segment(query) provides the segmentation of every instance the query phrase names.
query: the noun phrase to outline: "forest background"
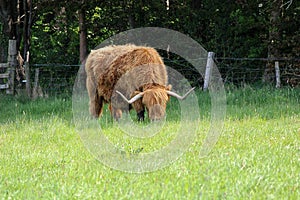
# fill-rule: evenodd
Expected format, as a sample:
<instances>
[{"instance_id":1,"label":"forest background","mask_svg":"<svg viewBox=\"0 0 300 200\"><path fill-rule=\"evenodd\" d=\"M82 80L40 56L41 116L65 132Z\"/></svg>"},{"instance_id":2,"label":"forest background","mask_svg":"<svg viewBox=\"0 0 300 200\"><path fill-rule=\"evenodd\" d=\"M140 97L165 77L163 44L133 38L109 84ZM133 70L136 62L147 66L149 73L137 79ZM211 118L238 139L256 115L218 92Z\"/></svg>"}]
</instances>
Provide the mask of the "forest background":
<instances>
[{"instance_id":1,"label":"forest background","mask_svg":"<svg viewBox=\"0 0 300 200\"><path fill-rule=\"evenodd\" d=\"M134 0L114 1L86 0L0 0L0 62L6 62L7 58L8 39L17 39L17 48L24 61L31 59L29 63L40 64L58 63L65 64L79 64L83 62L90 50L111 36L130 29L141 27L162 27L176 30L189 36L198 42L207 50L215 52L217 58L228 58L232 59L243 58L264 60L263 64L254 67L263 68L262 80L268 82L274 81L274 61L278 60L290 68L295 69L291 74L291 78L299 78L300 60L300 1L286 0L232 0L228 1L194 0ZM239 63L239 70L249 66Z\"/></svg>"}]
</instances>

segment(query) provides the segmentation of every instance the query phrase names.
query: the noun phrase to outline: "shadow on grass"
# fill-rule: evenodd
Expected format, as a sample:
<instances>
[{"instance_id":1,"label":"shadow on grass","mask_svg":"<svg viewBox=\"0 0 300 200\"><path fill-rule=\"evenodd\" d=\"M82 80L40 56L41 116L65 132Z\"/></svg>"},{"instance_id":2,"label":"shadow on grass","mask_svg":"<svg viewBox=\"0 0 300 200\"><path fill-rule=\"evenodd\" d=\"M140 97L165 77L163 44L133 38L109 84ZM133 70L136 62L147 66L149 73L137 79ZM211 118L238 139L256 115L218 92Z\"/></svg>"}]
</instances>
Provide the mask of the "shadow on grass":
<instances>
[{"instance_id":1,"label":"shadow on grass","mask_svg":"<svg viewBox=\"0 0 300 200\"><path fill-rule=\"evenodd\" d=\"M68 121L72 121L72 106L71 97L67 98L60 97L40 98L36 100L31 100L25 97L16 97L8 95L0 94L0 106L1 110L0 115L0 123L13 122L19 119L28 120L32 120L39 119L56 116L64 119Z\"/></svg>"},{"instance_id":2,"label":"shadow on grass","mask_svg":"<svg viewBox=\"0 0 300 200\"><path fill-rule=\"evenodd\" d=\"M300 88L294 88L286 87L279 89L270 86L260 87L256 87L248 85L241 87L236 87L229 85L226 86L227 106L227 118L236 119L242 119L246 117L259 117L269 119L279 118L285 116L300 114ZM36 100L32 100L22 97L16 97L3 94L0 94L0 106L1 110L0 115L0 124L9 121L13 122L21 118L26 120L39 119L47 117L56 116L64 119L68 121L72 121L72 100L71 96L42 98ZM209 92L204 92L197 89L196 93L198 101L200 113L200 119L209 119L211 112L211 104ZM167 121L175 122L180 120L181 109L178 100L172 97L167 106ZM104 114L100 120L100 125L109 126L114 123L106 104ZM135 111L131 111L130 114L132 120L137 123ZM146 119L141 125L146 125L150 123L148 117Z\"/></svg>"}]
</instances>

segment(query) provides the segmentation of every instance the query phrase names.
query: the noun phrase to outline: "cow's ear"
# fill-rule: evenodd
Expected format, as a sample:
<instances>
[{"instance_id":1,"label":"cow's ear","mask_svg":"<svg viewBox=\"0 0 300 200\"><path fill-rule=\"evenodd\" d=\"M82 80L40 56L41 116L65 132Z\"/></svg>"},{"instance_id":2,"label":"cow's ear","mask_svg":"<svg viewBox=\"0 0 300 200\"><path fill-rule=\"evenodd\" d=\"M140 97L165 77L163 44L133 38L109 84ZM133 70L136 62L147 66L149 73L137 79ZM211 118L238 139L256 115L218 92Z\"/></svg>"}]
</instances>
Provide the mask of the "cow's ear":
<instances>
[{"instance_id":1,"label":"cow's ear","mask_svg":"<svg viewBox=\"0 0 300 200\"><path fill-rule=\"evenodd\" d=\"M171 91L172 87L172 85L168 84L170 85L166 86L166 90Z\"/></svg>"}]
</instances>

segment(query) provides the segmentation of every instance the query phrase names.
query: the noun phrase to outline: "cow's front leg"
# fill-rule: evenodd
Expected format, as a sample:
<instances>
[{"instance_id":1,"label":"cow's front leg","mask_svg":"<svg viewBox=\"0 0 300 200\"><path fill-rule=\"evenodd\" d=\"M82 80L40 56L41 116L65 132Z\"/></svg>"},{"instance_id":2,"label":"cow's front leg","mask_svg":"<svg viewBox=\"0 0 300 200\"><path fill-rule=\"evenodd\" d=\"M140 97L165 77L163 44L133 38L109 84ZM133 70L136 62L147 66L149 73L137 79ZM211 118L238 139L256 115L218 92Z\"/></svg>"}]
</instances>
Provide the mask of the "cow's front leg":
<instances>
[{"instance_id":1,"label":"cow's front leg","mask_svg":"<svg viewBox=\"0 0 300 200\"><path fill-rule=\"evenodd\" d=\"M116 121L119 121L121 119L122 115L122 110L117 108L115 108L111 105L113 104L110 104L109 107L111 114Z\"/></svg>"},{"instance_id":2,"label":"cow's front leg","mask_svg":"<svg viewBox=\"0 0 300 200\"><path fill-rule=\"evenodd\" d=\"M137 113L138 122L139 121L144 121L144 116L145 110L141 110L141 111Z\"/></svg>"},{"instance_id":3,"label":"cow's front leg","mask_svg":"<svg viewBox=\"0 0 300 200\"><path fill-rule=\"evenodd\" d=\"M132 106L136 112L137 113L137 117L138 121L144 121L144 117L145 111L144 105L142 104L142 100L140 99L138 100L132 104Z\"/></svg>"}]
</instances>

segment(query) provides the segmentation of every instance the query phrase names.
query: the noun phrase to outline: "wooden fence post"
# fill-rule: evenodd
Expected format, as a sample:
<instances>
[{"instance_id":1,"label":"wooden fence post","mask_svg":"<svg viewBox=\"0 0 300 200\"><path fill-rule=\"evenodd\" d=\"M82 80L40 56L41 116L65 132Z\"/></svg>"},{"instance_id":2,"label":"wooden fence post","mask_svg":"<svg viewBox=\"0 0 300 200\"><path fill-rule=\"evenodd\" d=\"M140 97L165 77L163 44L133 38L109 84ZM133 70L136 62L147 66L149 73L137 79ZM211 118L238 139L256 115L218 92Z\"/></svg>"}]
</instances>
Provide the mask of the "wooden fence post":
<instances>
[{"instance_id":1,"label":"wooden fence post","mask_svg":"<svg viewBox=\"0 0 300 200\"><path fill-rule=\"evenodd\" d=\"M34 100L38 98L38 97L42 97L43 95L41 88L39 84L39 68L36 68L35 70L35 74L34 83L32 91L32 99Z\"/></svg>"},{"instance_id":2,"label":"wooden fence post","mask_svg":"<svg viewBox=\"0 0 300 200\"><path fill-rule=\"evenodd\" d=\"M207 60L206 69L205 73L204 82L203 90L206 91L208 88L211 74L214 61L213 62L213 58L215 54L214 52L208 52L208 56Z\"/></svg>"},{"instance_id":3,"label":"wooden fence post","mask_svg":"<svg viewBox=\"0 0 300 200\"><path fill-rule=\"evenodd\" d=\"M26 92L28 97L30 98L31 96L31 88L30 73L29 62L25 62L25 66L24 69L25 67L26 82Z\"/></svg>"},{"instance_id":4,"label":"wooden fence post","mask_svg":"<svg viewBox=\"0 0 300 200\"><path fill-rule=\"evenodd\" d=\"M6 82L1 79L8 79L9 77L9 75L7 71L8 64L6 63L0 63L0 71L2 71L5 73L0 73L0 90L3 89L7 89L9 87L7 82L5 83Z\"/></svg>"},{"instance_id":5,"label":"wooden fence post","mask_svg":"<svg viewBox=\"0 0 300 200\"><path fill-rule=\"evenodd\" d=\"M25 65L24 69L25 68L26 84L26 92L28 97L30 98L32 93L31 90L31 86L30 73L29 58L29 52L27 52L26 61L25 60Z\"/></svg>"},{"instance_id":6,"label":"wooden fence post","mask_svg":"<svg viewBox=\"0 0 300 200\"><path fill-rule=\"evenodd\" d=\"M279 62L277 61L275 62L275 66L276 80L276 88L280 88L281 87L280 74Z\"/></svg>"},{"instance_id":7,"label":"wooden fence post","mask_svg":"<svg viewBox=\"0 0 300 200\"><path fill-rule=\"evenodd\" d=\"M9 75L8 82L9 87L6 91L7 94L14 94L15 86L15 73L17 62L16 55L17 57L16 40L9 40L8 55L8 71Z\"/></svg>"}]
</instances>

